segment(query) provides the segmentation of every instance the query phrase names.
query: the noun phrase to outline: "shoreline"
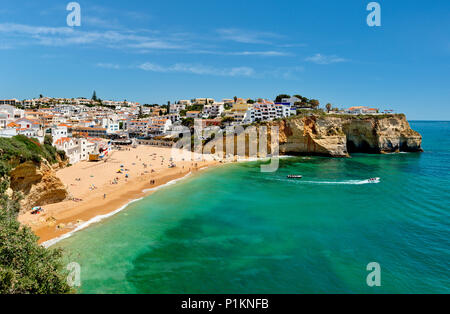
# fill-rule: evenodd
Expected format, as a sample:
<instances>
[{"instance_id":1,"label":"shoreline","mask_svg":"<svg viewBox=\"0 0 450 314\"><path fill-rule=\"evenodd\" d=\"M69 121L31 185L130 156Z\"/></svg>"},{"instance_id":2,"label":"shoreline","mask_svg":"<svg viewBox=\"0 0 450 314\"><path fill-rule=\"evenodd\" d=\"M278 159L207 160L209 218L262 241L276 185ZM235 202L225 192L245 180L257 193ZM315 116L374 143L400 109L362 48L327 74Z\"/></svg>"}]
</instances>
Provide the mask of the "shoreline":
<instances>
[{"instance_id":1,"label":"shoreline","mask_svg":"<svg viewBox=\"0 0 450 314\"><path fill-rule=\"evenodd\" d=\"M177 167L171 168L166 167L170 163L165 161L170 152L169 148L147 147L140 147L124 152L115 150L105 163L97 163L81 162L73 166L57 171L57 175L66 185L71 196L84 200L77 202L70 200L43 206L45 212L40 215L33 215L29 212L20 214L18 219L23 224L28 225L39 238L38 243L46 247L51 246L94 224L114 215L127 208L129 204L136 202L164 187L173 184L205 169L222 164L217 161L188 161L176 162ZM152 173L142 173L143 167L134 163L128 167L137 169L129 169L130 177L124 180L120 178L117 184L108 183L116 174L111 174L111 169L117 168L117 164L126 164L126 168L131 161L129 156L137 154L136 159L142 160L145 154L158 155L162 158L161 165L152 167ZM75 179L75 175L80 177L85 173L81 183L77 185L72 183ZM95 181L95 188L91 190L91 183L85 184L86 180ZM151 157L153 161L159 157Z\"/></svg>"},{"instance_id":2,"label":"shoreline","mask_svg":"<svg viewBox=\"0 0 450 314\"><path fill-rule=\"evenodd\" d=\"M120 207L108 213L101 215L95 216L89 220L80 224L74 229L55 238L50 239L44 242L39 243L46 248L48 248L56 244L61 241L70 237L76 233L85 229L94 224L99 223L108 218L113 216L126 209L130 205L134 203L142 200L147 197L151 195L158 190L168 186L176 183L182 180L191 176L194 172L190 172L185 175L181 177L172 180L165 183L152 188L143 190L144 195L138 198L131 200ZM206 166L198 170L199 171L209 168L209 166Z\"/></svg>"},{"instance_id":3,"label":"shoreline","mask_svg":"<svg viewBox=\"0 0 450 314\"><path fill-rule=\"evenodd\" d=\"M85 185L85 191L72 191L73 182L75 175L79 175L78 171L87 170L96 172L93 168L102 168L103 163L82 162L67 168L57 171L57 175L66 185L67 189L72 196L83 198L82 202L77 203L71 200L66 200L58 203L42 206L46 210L42 215L34 216L29 212L19 214L19 221L30 227L39 238L38 243L45 247L49 247L92 225L100 222L124 210L131 204L149 196L160 189L176 183L201 171L217 166L237 162L237 163L269 160L269 157L241 158L220 162L212 157L208 160L194 161L195 153L189 161L176 162L177 167L169 169L163 167L167 165L161 160L161 167L156 167L156 172L134 177L126 180L126 184L122 183L117 186L111 186L107 184L109 178L103 178L98 190L85 192L89 185ZM150 156L163 154L159 157L166 156L170 149L155 147L141 146L137 149L132 149L126 154L131 155L138 153L135 158L140 160L144 157L139 155L139 153L144 155L153 152ZM113 151L106 163L130 164L130 160L117 155L122 151ZM70 175L60 174L78 167L82 169L75 169ZM103 176L102 169L97 169L97 173ZM293 156L278 156L278 158L287 158ZM155 184L150 184L149 180L155 180ZM103 198L104 194L108 194L107 199ZM139 168L139 172L147 168Z\"/></svg>"},{"instance_id":4,"label":"shoreline","mask_svg":"<svg viewBox=\"0 0 450 314\"><path fill-rule=\"evenodd\" d=\"M81 221L78 223L73 225L75 228L70 228L58 229L52 226L40 226L32 229L39 238L38 243L47 248L52 246L61 241L70 237L76 233L85 229L92 225L99 223L106 219L115 215L124 210L131 204L139 201L151 195L158 190L178 182L189 177L198 172L204 170L208 169L213 165L209 165L189 172L171 176L169 179L163 181L159 184L150 188L143 189L139 189L135 191L128 191L124 194L130 194L134 196L125 198L121 197L111 200L112 205L108 206L101 210L95 205L91 206L82 211L80 214L76 214L66 219L58 220L58 223L69 224L74 221ZM94 212L97 214L92 216L86 211ZM51 204L52 205L56 205L61 203ZM85 217L86 221L81 219ZM53 228L56 230L51 230Z\"/></svg>"}]
</instances>

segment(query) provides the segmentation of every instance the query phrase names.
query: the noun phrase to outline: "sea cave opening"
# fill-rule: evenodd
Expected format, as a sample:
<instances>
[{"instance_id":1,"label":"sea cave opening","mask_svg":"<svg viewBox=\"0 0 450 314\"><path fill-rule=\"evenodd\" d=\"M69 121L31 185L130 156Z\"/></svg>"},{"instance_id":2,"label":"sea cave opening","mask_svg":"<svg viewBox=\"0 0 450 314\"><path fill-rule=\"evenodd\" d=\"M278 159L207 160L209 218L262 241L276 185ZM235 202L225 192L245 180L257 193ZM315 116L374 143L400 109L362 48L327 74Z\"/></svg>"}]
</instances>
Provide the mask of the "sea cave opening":
<instances>
[{"instance_id":1,"label":"sea cave opening","mask_svg":"<svg viewBox=\"0 0 450 314\"><path fill-rule=\"evenodd\" d=\"M375 151L366 140L361 140L356 144L354 140L348 139L347 142L347 149L348 153L375 153Z\"/></svg>"}]
</instances>

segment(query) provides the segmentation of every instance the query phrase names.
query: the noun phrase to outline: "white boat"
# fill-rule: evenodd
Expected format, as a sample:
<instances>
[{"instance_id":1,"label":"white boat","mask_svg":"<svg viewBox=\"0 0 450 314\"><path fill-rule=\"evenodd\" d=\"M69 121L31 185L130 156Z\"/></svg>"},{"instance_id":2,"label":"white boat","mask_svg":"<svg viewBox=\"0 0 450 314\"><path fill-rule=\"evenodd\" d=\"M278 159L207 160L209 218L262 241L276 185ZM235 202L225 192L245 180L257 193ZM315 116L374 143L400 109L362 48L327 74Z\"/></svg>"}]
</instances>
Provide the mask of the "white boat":
<instances>
[{"instance_id":1,"label":"white boat","mask_svg":"<svg viewBox=\"0 0 450 314\"><path fill-rule=\"evenodd\" d=\"M302 175L288 175L287 178L292 179L302 179Z\"/></svg>"}]
</instances>

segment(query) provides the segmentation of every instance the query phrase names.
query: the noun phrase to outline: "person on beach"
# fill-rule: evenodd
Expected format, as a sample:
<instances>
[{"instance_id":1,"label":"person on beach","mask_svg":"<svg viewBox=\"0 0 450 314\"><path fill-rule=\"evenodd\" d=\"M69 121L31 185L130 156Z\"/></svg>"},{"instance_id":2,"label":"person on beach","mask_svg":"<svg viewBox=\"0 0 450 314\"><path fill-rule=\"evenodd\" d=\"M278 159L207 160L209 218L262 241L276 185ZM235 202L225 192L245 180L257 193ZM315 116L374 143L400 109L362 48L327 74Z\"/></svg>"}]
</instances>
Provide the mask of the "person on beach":
<instances>
[{"instance_id":1,"label":"person on beach","mask_svg":"<svg viewBox=\"0 0 450 314\"><path fill-rule=\"evenodd\" d=\"M106 198L106 194L105 193L103 197L104 197L105 200Z\"/></svg>"}]
</instances>

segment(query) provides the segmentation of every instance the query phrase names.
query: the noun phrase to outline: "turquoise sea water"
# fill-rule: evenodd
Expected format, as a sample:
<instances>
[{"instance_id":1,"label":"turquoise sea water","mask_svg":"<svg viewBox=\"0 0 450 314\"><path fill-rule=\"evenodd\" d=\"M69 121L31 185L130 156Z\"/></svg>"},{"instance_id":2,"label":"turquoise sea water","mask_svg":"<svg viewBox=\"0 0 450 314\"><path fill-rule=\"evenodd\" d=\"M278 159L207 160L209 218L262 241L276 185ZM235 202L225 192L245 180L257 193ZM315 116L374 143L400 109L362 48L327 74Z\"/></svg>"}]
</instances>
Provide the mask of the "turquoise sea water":
<instances>
[{"instance_id":1,"label":"turquoise sea water","mask_svg":"<svg viewBox=\"0 0 450 314\"><path fill-rule=\"evenodd\" d=\"M149 197L132 204L122 212L59 243L70 256L70 260L81 264L82 293L422 293L450 293L450 122L412 122L411 126L422 134L424 153L377 155L355 155L350 159L296 157L280 160L280 170L274 173L260 173L259 162L235 164L205 171L158 191ZM368 287L366 283L366 265L371 262L378 262L381 267L381 287ZM303 181L287 180L285 175L298 173L304 176ZM367 183L366 178L381 177L380 183Z\"/></svg>"}]
</instances>

